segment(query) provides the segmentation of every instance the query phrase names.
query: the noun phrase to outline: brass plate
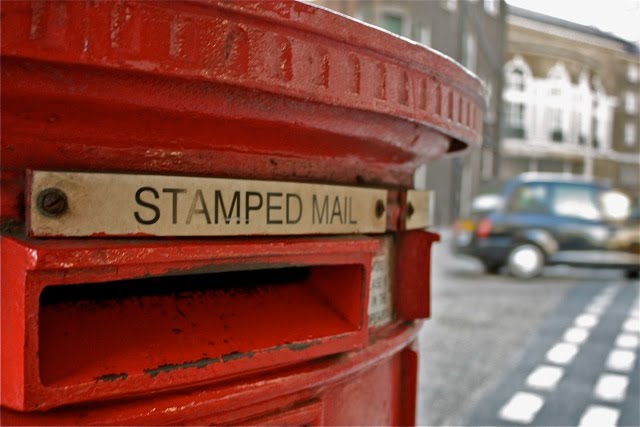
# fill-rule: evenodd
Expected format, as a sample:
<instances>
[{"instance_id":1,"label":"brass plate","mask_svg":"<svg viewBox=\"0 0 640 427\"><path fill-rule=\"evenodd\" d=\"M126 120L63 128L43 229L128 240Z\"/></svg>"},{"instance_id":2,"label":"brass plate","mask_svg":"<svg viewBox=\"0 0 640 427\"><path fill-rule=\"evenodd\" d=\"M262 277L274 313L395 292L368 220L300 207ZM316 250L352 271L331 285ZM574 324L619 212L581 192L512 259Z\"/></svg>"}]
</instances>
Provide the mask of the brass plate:
<instances>
[{"instance_id":1,"label":"brass plate","mask_svg":"<svg viewBox=\"0 0 640 427\"><path fill-rule=\"evenodd\" d=\"M406 197L407 209L406 229L421 229L433 225L433 191L425 191L409 190ZM410 211L412 215L408 215Z\"/></svg>"},{"instance_id":2,"label":"brass plate","mask_svg":"<svg viewBox=\"0 0 640 427\"><path fill-rule=\"evenodd\" d=\"M56 172L33 171L31 177L29 225L30 234L36 236L129 236L134 235L169 236L295 235L317 234L384 233L386 226L386 204L387 190L341 186L284 182L152 175ZM47 189L60 189L66 197L68 208L60 209L59 193ZM43 203L43 196L47 194L48 199Z\"/></svg>"}]
</instances>

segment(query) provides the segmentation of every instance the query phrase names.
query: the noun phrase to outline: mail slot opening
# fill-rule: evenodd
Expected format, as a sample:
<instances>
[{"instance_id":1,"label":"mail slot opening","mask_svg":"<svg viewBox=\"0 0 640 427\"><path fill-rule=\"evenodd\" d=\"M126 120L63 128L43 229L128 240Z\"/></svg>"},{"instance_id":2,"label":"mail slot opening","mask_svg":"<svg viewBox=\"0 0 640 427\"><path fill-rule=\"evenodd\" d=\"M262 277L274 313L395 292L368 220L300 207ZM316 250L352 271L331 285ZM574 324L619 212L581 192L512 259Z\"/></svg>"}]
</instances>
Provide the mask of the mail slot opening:
<instances>
[{"instance_id":1,"label":"mail slot opening","mask_svg":"<svg viewBox=\"0 0 640 427\"><path fill-rule=\"evenodd\" d=\"M363 269L362 265L324 265L307 267L267 269L157 277L99 283L48 286L41 292L39 310L39 357L40 379L44 385L57 386L94 382L124 381L133 375L157 376L185 369L210 368L252 359L278 351L299 352L322 338L347 334L362 329ZM273 364L272 358L264 357L264 365Z\"/></svg>"}]
</instances>

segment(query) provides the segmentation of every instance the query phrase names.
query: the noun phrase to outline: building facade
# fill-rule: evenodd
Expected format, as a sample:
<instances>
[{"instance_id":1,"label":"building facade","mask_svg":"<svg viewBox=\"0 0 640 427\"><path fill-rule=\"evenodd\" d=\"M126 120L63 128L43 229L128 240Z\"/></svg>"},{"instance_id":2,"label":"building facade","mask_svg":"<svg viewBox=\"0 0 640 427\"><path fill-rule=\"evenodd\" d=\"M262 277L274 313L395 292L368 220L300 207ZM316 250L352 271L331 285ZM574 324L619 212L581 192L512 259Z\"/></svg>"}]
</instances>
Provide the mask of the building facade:
<instances>
[{"instance_id":1,"label":"building facade","mask_svg":"<svg viewBox=\"0 0 640 427\"><path fill-rule=\"evenodd\" d=\"M447 225L458 216L468 214L471 198L483 181L489 181L497 175L499 166L500 124L502 98L496 95L502 93L506 18L506 7L503 0L473 0L469 1L447 0L419 1L389 0L319 0L315 3L377 26L430 47L456 60L477 75L486 85L488 104L485 116L483 148L459 156L430 163L416 175L416 187L436 190L435 219L438 224Z\"/></svg>"},{"instance_id":2,"label":"building facade","mask_svg":"<svg viewBox=\"0 0 640 427\"><path fill-rule=\"evenodd\" d=\"M510 6L508 19L507 59L504 67L505 81L503 93L504 119L500 176L504 178L528 171L559 172L608 181L612 184L633 194L640 192L640 143L638 128L640 124L640 107L638 97L640 87L638 46L591 27L584 26Z\"/></svg>"}]
</instances>

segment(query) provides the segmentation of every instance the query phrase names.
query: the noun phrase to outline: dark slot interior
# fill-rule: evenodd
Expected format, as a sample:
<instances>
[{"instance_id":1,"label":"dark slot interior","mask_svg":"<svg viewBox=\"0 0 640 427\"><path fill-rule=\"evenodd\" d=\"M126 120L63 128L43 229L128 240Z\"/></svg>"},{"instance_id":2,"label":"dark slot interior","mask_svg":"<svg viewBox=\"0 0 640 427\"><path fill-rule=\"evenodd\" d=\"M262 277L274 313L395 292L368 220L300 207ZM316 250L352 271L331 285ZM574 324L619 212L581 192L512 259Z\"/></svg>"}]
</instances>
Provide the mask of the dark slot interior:
<instances>
[{"instance_id":1,"label":"dark slot interior","mask_svg":"<svg viewBox=\"0 0 640 427\"><path fill-rule=\"evenodd\" d=\"M96 381L111 381L137 374L158 375L168 366L205 367L210 364L242 359L244 354L253 359L260 350L279 348L358 330L360 325L363 274L361 265L330 265L322 266L267 269L159 277L98 283L51 286L44 288L40 297L39 320L39 353L41 382L46 385L65 385Z\"/></svg>"},{"instance_id":2,"label":"dark slot interior","mask_svg":"<svg viewBox=\"0 0 640 427\"><path fill-rule=\"evenodd\" d=\"M293 268L269 269L189 275L187 281L183 281L173 276L166 276L93 284L82 284L62 286L51 286L44 288L40 296L40 305L45 306L59 304L96 304L112 302L133 298L154 297L162 297L187 298L194 294L220 290L230 293L248 292L255 292L262 286L266 284L283 284L308 280L312 267Z\"/></svg>"}]
</instances>

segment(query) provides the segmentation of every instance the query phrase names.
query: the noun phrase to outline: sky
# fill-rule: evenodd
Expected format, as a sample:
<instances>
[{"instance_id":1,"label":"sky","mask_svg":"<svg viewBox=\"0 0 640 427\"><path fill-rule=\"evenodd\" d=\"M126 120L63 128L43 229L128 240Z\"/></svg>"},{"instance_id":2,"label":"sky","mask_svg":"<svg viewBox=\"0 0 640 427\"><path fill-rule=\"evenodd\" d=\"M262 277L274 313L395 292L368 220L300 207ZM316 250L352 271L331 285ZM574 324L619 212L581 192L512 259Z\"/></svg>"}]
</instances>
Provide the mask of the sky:
<instances>
[{"instance_id":1,"label":"sky","mask_svg":"<svg viewBox=\"0 0 640 427\"><path fill-rule=\"evenodd\" d=\"M585 25L593 26L622 38L640 44L640 0L506 0L508 4Z\"/></svg>"}]
</instances>

